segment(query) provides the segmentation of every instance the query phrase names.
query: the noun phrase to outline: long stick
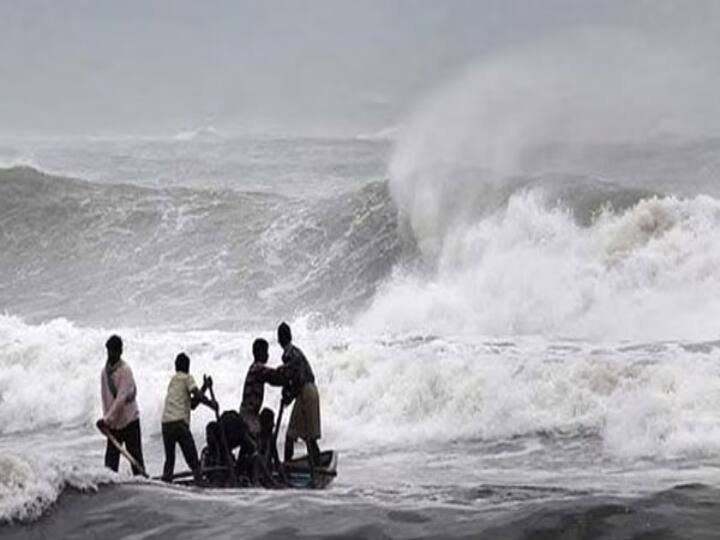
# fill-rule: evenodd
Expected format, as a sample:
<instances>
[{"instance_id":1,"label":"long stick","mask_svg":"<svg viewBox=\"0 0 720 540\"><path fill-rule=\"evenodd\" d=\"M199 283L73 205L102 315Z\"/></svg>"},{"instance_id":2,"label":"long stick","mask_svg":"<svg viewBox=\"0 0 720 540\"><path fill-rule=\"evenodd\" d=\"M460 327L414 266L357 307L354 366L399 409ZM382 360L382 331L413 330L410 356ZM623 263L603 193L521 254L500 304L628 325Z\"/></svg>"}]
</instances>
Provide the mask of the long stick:
<instances>
[{"instance_id":1,"label":"long stick","mask_svg":"<svg viewBox=\"0 0 720 540\"><path fill-rule=\"evenodd\" d=\"M193 471L189 470L176 473L174 473L170 479L173 480L177 480L194 477L196 473ZM206 473L211 472L217 472L226 471L226 467L222 466L213 466L202 469ZM153 480L163 480L163 476L152 477Z\"/></svg>"},{"instance_id":2,"label":"long stick","mask_svg":"<svg viewBox=\"0 0 720 540\"><path fill-rule=\"evenodd\" d=\"M280 477L281 481L287 484L288 482L284 469L284 467L280 460L277 448L277 440L282 420L285 405L282 399L281 400L277 421L272 440L272 446L270 450L270 456L268 456L268 465L271 465L271 461L275 461L275 467Z\"/></svg>"},{"instance_id":3,"label":"long stick","mask_svg":"<svg viewBox=\"0 0 720 540\"><path fill-rule=\"evenodd\" d=\"M214 409L216 418L216 423L220 436L222 445L226 455L226 459L228 463L228 471L233 486L237 486L237 478L235 472L235 466L234 459L229 447L224 429L220 421L219 406ZM212 385L209 388L210 395L213 402L217 403Z\"/></svg>"},{"instance_id":4,"label":"long stick","mask_svg":"<svg viewBox=\"0 0 720 540\"><path fill-rule=\"evenodd\" d=\"M279 408L278 418L275 430L273 436L273 446L276 450L277 446L277 440L279 432L281 426L282 418L285 406L284 402L281 398L280 410Z\"/></svg>"},{"instance_id":5,"label":"long stick","mask_svg":"<svg viewBox=\"0 0 720 540\"><path fill-rule=\"evenodd\" d=\"M144 468L130 452L126 450L112 434L109 430L105 430L98 428L103 435L105 435L110 442L130 463L133 467L139 471L143 477L150 478L146 472Z\"/></svg>"}]
</instances>

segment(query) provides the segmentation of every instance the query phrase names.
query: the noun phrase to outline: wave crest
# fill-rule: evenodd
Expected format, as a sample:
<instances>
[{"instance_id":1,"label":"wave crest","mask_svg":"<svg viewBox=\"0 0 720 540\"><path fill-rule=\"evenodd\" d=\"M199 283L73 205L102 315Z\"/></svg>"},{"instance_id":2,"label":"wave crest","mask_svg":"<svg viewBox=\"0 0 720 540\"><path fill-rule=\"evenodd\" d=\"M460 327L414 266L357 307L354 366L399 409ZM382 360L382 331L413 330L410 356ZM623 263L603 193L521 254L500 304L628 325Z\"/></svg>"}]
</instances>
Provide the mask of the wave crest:
<instances>
[{"instance_id":1,"label":"wave crest","mask_svg":"<svg viewBox=\"0 0 720 540\"><path fill-rule=\"evenodd\" d=\"M0 172L0 223L4 256L0 262L6 294L4 308L40 320L64 317L83 322L101 321L105 324L150 323L190 325L202 327L245 325L316 312L328 319L348 316L371 297L378 283L387 276L404 248L397 232L395 210L384 182L370 183L353 192L311 201L264 193L185 189L154 189L135 186L98 184L46 175L32 169L16 168Z\"/></svg>"},{"instance_id":2,"label":"wave crest","mask_svg":"<svg viewBox=\"0 0 720 540\"><path fill-rule=\"evenodd\" d=\"M506 207L469 226L455 229L447 235L437 258L437 268L429 273L401 272L379 292L369 310L358 321L367 330L421 331L432 334L451 335L462 333L493 335L537 334L598 339L706 339L713 336L720 311L720 280L714 270L720 263L720 239L714 232L720 225L720 201L702 196L693 199L659 198L644 199L621 213L602 212L590 227L581 227L564 207L549 207L542 192L531 191L513 195Z\"/></svg>"}]
</instances>

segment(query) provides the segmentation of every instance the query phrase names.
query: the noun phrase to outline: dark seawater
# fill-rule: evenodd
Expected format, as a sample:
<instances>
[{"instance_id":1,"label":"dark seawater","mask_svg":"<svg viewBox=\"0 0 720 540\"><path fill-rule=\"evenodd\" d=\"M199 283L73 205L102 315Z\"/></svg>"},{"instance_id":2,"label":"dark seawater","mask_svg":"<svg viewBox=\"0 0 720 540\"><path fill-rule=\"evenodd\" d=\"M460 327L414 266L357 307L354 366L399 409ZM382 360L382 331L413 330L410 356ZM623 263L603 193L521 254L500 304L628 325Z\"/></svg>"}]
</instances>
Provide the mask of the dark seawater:
<instances>
[{"instance_id":1,"label":"dark seawater","mask_svg":"<svg viewBox=\"0 0 720 540\"><path fill-rule=\"evenodd\" d=\"M0 529L3 538L19 539L153 538L157 539L212 538L294 539L331 538L353 539L428 538L533 540L550 539L622 539L647 540L714 539L720 526L719 490L701 484L687 484L639 498L616 498L566 493L558 490L542 502L527 502L524 486L477 486L477 498L498 495L503 501L490 511L472 508L473 499L451 506L431 505L415 508L404 508L366 502L343 493L329 493L312 497L295 493L268 493L255 491L240 495L191 493L187 490L124 485L101 488L99 492L91 494L65 493L45 518L32 524Z\"/></svg>"}]
</instances>

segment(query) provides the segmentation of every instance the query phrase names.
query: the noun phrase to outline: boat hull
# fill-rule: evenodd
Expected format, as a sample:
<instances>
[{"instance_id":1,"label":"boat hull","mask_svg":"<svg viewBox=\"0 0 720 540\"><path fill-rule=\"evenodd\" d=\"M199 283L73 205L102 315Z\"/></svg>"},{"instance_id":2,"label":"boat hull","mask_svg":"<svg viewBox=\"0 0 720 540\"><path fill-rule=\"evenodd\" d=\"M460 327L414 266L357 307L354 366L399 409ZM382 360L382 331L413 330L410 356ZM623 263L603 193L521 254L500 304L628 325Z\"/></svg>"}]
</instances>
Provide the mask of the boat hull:
<instances>
[{"instance_id":1,"label":"boat hull","mask_svg":"<svg viewBox=\"0 0 720 540\"><path fill-rule=\"evenodd\" d=\"M338 453L332 450L321 452L319 465L314 470L314 481L310 470L308 456L302 456L294 459L284 465L287 487L299 489L325 489L332 483L337 476ZM245 477L238 478L238 482L234 486L229 480L227 466L207 466L203 459L201 465L201 476L204 483L203 488L238 488L261 487L253 484ZM173 475L171 483L182 485L195 485L192 471L183 471ZM276 471L272 471L273 478L279 482L282 480Z\"/></svg>"}]
</instances>

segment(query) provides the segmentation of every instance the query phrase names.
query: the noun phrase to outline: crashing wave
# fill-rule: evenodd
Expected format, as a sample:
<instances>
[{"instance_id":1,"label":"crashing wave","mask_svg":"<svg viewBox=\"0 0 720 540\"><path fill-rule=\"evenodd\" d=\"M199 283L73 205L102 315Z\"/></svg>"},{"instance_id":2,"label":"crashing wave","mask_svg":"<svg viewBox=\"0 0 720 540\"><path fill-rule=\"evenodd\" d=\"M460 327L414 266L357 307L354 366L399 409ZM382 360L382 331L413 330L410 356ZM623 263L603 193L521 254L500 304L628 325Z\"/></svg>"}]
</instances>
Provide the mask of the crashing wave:
<instances>
[{"instance_id":1,"label":"crashing wave","mask_svg":"<svg viewBox=\"0 0 720 540\"><path fill-rule=\"evenodd\" d=\"M60 459L35 457L5 453L0 456L0 523L29 522L36 520L54 505L65 489L70 488L82 491L95 491L100 484L111 482L112 478L107 472L97 469L89 471Z\"/></svg>"},{"instance_id":2,"label":"crashing wave","mask_svg":"<svg viewBox=\"0 0 720 540\"><path fill-rule=\"evenodd\" d=\"M156 322L166 325L223 326L254 325L264 320L316 312L327 318L347 318L360 306L365 304L399 258L404 246L397 232L395 210L384 182L370 183L354 192L310 201L265 193L190 189L154 189L128 185L101 184L50 176L31 169L0 170L0 227L4 231L0 286L5 287L4 308L19 314L30 313L39 321L63 316L77 321Z\"/></svg>"}]
</instances>

